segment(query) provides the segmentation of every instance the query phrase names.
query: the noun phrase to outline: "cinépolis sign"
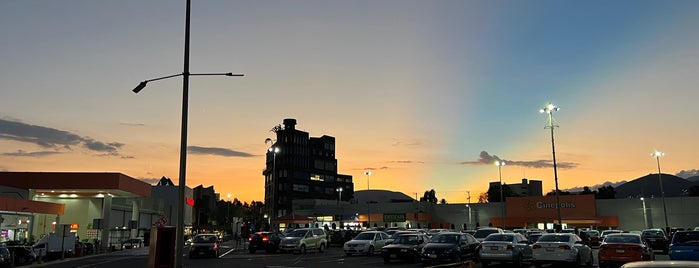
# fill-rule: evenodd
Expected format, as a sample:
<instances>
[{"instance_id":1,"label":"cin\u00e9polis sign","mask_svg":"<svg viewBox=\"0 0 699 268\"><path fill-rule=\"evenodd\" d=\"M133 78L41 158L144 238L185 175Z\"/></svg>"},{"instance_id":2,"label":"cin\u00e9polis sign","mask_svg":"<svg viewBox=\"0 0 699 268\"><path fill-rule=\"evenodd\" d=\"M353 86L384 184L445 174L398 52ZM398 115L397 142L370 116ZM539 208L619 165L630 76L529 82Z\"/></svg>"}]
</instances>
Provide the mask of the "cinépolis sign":
<instances>
[{"instance_id":1,"label":"cin\u00e9polis sign","mask_svg":"<svg viewBox=\"0 0 699 268\"><path fill-rule=\"evenodd\" d=\"M383 222L405 222L406 220L406 215L403 213L386 213L384 214L383 215Z\"/></svg>"},{"instance_id":2,"label":"cin\u00e9polis sign","mask_svg":"<svg viewBox=\"0 0 699 268\"><path fill-rule=\"evenodd\" d=\"M596 217L596 211L594 195L566 195L560 196L560 202L557 201L555 196L514 197L510 197L506 198L506 217L523 217L527 218L544 217L556 217L557 213L557 209L560 205L561 215L565 217L583 219Z\"/></svg>"}]
</instances>

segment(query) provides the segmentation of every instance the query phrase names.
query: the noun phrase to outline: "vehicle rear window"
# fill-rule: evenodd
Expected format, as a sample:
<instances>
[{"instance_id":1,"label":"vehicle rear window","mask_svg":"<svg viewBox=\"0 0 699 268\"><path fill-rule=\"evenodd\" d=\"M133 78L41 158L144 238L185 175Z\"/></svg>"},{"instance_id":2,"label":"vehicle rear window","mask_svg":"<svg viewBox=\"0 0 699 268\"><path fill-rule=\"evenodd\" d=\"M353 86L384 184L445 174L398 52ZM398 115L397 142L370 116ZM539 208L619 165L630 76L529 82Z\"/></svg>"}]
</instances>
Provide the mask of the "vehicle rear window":
<instances>
[{"instance_id":1,"label":"vehicle rear window","mask_svg":"<svg viewBox=\"0 0 699 268\"><path fill-rule=\"evenodd\" d=\"M693 231L691 232L676 232L674 236L672 242L673 245L699 245L699 231Z\"/></svg>"},{"instance_id":2,"label":"vehicle rear window","mask_svg":"<svg viewBox=\"0 0 699 268\"><path fill-rule=\"evenodd\" d=\"M498 235L494 234L493 235L489 235L484 241L499 241L510 242L512 241L514 236L512 235L496 234Z\"/></svg>"},{"instance_id":3,"label":"vehicle rear window","mask_svg":"<svg viewBox=\"0 0 699 268\"><path fill-rule=\"evenodd\" d=\"M498 230L496 229L479 229L481 230L477 230L474 235L475 238L484 238L493 233L498 233Z\"/></svg>"},{"instance_id":4,"label":"vehicle rear window","mask_svg":"<svg viewBox=\"0 0 699 268\"><path fill-rule=\"evenodd\" d=\"M615 243L634 244L640 244L641 242L640 237L634 236L625 236L622 235L618 236L607 236L604 240L604 242L611 243Z\"/></svg>"},{"instance_id":5,"label":"vehicle rear window","mask_svg":"<svg viewBox=\"0 0 699 268\"><path fill-rule=\"evenodd\" d=\"M539 242L569 242L570 240L570 236L564 235L543 235L536 241Z\"/></svg>"},{"instance_id":6,"label":"vehicle rear window","mask_svg":"<svg viewBox=\"0 0 699 268\"><path fill-rule=\"evenodd\" d=\"M429 242L442 243L449 243L453 244L457 243L458 239L460 235L452 234L441 234L436 236Z\"/></svg>"},{"instance_id":7,"label":"vehicle rear window","mask_svg":"<svg viewBox=\"0 0 699 268\"><path fill-rule=\"evenodd\" d=\"M646 230L648 231L643 231L642 236L647 237L662 237L664 236L664 232L659 230Z\"/></svg>"}]
</instances>

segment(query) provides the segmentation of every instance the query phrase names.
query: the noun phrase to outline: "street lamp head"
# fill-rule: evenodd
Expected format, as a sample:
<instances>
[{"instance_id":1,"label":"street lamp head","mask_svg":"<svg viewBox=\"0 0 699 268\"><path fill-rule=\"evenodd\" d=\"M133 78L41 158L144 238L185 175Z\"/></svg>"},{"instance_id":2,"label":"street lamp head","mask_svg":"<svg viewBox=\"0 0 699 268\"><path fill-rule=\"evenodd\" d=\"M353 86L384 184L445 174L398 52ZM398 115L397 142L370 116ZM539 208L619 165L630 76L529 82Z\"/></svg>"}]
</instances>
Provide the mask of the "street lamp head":
<instances>
[{"instance_id":1,"label":"street lamp head","mask_svg":"<svg viewBox=\"0 0 699 268\"><path fill-rule=\"evenodd\" d=\"M364 175L369 176L372 174L371 171L368 171L364 172Z\"/></svg>"},{"instance_id":2,"label":"street lamp head","mask_svg":"<svg viewBox=\"0 0 699 268\"><path fill-rule=\"evenodd\" d=\"M271 147L268 149L270 153L271 152L272 152L276 154L276 153L280 152L280 149L277 147Z\"/></svg>"},{"instance_id":3,"label":"street lamp head","mask_svg":"<svg viewBox=\"0 0 699 268\"><path fill-rule=\"evenodd\" d=\"M545 108L540 109L539 113L546 113L550 114L554 111L558 111L560 108L556 106L551 103L548 103Z\"/></svg>"},{"instance_id":4,"label":"street lamp head","mask_svg":"<svg viewBox=\"0 0 699 268\"><path fill-rule=\"evenodd\" d=\"M643 201L644 201L644 197L641 197L640 200Z\"/></svg>"},{"instance_id":5,"label":"street lamp head","mask_svg":"<svg viewBox=\"0 0 699 268\"><path fill-rule=\"evenodd\" d=\"M343 188L341 187L339 187L335 190L338 192L343 192Z\"/></svg>"},{"instance_id":6,"label":"street lamp head","mask_svg":"<svg viewBox=\"0 0 699 268\"><path fill-rule=\"evenodd\" d=\"M146 81L142 81L144 82L140 82L139 85L132 90L135 93L139 93L144 87L145 89L145 87L147 83Z\"/></svg>"},{"instance_id":7,"label":"street lamp head","mask_svg":"<svg viewBox=\"0 0 699 268\"><path fill-rule=\"evenodd\" d=\"M229 199L233 196L229 193L227 195L228 200Z\"/></svg>"},{"instance_id":8,"label":"street lamp head","mask_svg":"<svg viewBox=\"0 0 699 268\"><path fill-rule=\"evenodd\" d=\"M659 151L656 151L650 154L652 155L650 156L655 157L660 157L664 156L664 153Z\"/></svg>"},{"instance_id":9,"label":"street lamp head","mask_svg":"<svg viewBox=\"0 0 699 268\"><path fill-rule=\"evenodd\" d=\"M495 163L496 166L505 166L506 164L507 163L503 160L496 160Z\"/></svg>"}]
</instances>

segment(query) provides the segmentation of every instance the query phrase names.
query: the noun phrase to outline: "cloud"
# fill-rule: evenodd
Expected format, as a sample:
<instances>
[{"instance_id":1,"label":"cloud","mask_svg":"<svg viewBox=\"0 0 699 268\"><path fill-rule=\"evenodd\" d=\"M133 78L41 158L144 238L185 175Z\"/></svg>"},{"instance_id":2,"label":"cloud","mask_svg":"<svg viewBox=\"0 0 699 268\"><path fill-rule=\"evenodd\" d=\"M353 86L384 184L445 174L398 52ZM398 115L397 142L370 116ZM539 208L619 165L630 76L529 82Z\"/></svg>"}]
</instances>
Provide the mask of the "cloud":
<instances>
[{"instance_id":1,"label":"cloud","mask_svg":"<svg viewBox=\"0 0 699 268\"><path fill-rule=\"evenodd\" d=\"M0 119L0 139L4 139L36 144L44 148L51 148L59 150L64 149L69 150L76 146L81 146L91 151L103 153L114 156L119 155L118 149L122 147L122 143L113 142L109 143L95 140L88 137L83 137L79 135L65 131L52 128L22 123L22 122ZM48 153L37 152L33 154L31 153L19 154L23 156L42 156Z\"/></svg>"},{"instance_id":2,"label":"cloud","mask_svg":"<svg viewBox=\"0 0 699 268\"><path fill-rule=\"evenodd\" d=\"M534 168L548 168L553 166L552 160L531 160L527 161L509 160L503 159L495 155L490 155L487 151L482 151L479 155L479 159L472 161L467 161L459 163L465 165L493 165L497 161L504 161L506 165L515 166L529 167ZM557 168L560 168L564 169L577 167L580 164L569 162L556 162Z\"/></svg>"},{"instance_id":3,"label":"cloud","mask_svg":"<svg viewBox=\"0 0 699 268\"><path fill-rule=\"evenodd\" d=\"M22 157L40 157L58 154L62 154L62 152L54 151L44 151L30 152L26 152L22 150L17 150L19 151L8 153L4 153L0 154L1 155L5 156Z\"/></svg>"},{"instance_id":4,"label":"cloud","mask_svg":"<svg viewBox=\"0 0 699 268\"><path fill-rule=\"evenodd\" d=\"M208 147L192 146L188 146L188 152L193 154L208 155L214 155L228 157L252 157L256 155L243 152L236 151L224 148Z\"/></svg>"},{"instance_id":5,"label":"cloud","mask_svg":"<svg viewBox=\"0 0 699 268\"><path fill-rule=\"evenodd\" d=\"M423 161L419 161L403 160L399 160L397 161L389 161L389 163L406 164L424 164L424 162Z\"/></svg>"},{"instance_id":6,"label":"cloud","mask_svg":"<svg viewBox=\"0 0 699 268\"><path fill-rule=\"evenodd\" d=\"M395 140L392 144L392 146L396 147L403 146L421 146L425 144L421 141L417 140L410 140L406 141L402 140Z\"/></svg>"},{"instance_id":7,"label":"cloud","mask_svg":"<svg viewBox=\"0 0 699 268\"><path fill-rule=\"evenodd\" d=\"M677 172L676 176L686 179L695 176L699 176L699 169L693 169L691 170L681 170L678 174Z\"/></svg>"}]
</instances>

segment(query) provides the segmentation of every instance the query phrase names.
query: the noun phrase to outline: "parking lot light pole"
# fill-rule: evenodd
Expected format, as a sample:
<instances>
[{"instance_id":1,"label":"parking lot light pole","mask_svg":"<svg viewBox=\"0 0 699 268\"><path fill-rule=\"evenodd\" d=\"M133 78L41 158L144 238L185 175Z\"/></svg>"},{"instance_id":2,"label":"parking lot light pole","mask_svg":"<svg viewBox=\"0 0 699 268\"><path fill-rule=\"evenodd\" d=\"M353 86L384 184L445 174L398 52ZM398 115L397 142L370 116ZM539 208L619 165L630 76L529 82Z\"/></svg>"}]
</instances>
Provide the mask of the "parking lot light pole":
<instances>
[{"instance_id":1,"label":"parking lot light pole","mask_svg":"<svg viewBox=\"0 0 699 268\"><path fill-rule=\"evenodd\" d=\"M190 32L190 14L191 0L186 1L185 23L184 58L183 73L142 81L133 90L134 93L138 93L150 82L179 76L183 76L183 91L181 125L180 159L179 168L179 183L178 188L177 221L175 246L174 255L174 268L182 268L182 260L184 240L184 208L185 198L186 176L187 129L188 115L188 103L189 77L193 75L206 76L220 75L227 76L244 76L243 74L223 73L212 73L190 74L189 68Z\"/></svg>"},{"instance_id":2,"label":"parking lot light pole","mask_svg":"<svg viewBox=\"0 0 699 268\"><path fill-rule=\"evenodd\" d=\"M549 102L544 108L540 109L540 113L546 113L548 116L548 125L544 128L549 128L551 132L551 142L552 148L554 177L555 185L556 208L557 212L558 225L557 232L562 228L561 207L560 202L560 197L558 185L557 168L555 151L554 132L554 128L558 126L555 126L553 120L553 112L559 110L560 108L556 106Z\"/></svg>"},{"instance_id":3,"label":"parking lot light pole","mask_svg":"<svg viewBox=\"0 0 699 268\"><path fill-rule=\"evenodd\" d=\"M500 189L500 197L501 209L502 226L503 231L506 227L505 220L505 207L503 191L502 174L502 166L506 165L505 161L500 160L496 160L498 161L495 161L495 165L498 166L499 173Z\"/></svg>"},{"instance_id":4,"label":"parking lot light pole","mask_svg":"<svg viewBox=\"0 0 699 268\"><path fill-rule=\"evenodd\" d=\"M670 229L667 215L667 211L665 199L665 194L662 181L662 177L660 165L660 157L665 155L664 154L663 152L656 151L652 153L651 152L651 156L656 158L657 161L658 175L660 187L661 197L663 206L663 210L665 223L665 230L669 235Z\"/></svg>"}]
</instances>

